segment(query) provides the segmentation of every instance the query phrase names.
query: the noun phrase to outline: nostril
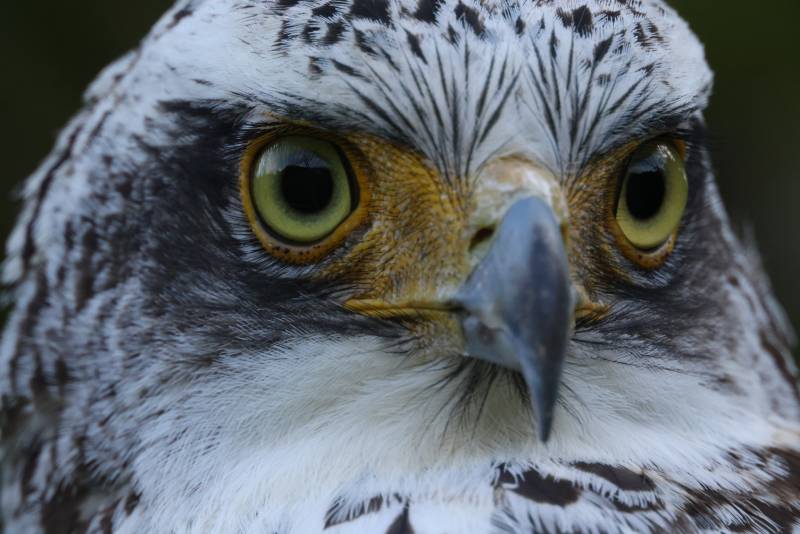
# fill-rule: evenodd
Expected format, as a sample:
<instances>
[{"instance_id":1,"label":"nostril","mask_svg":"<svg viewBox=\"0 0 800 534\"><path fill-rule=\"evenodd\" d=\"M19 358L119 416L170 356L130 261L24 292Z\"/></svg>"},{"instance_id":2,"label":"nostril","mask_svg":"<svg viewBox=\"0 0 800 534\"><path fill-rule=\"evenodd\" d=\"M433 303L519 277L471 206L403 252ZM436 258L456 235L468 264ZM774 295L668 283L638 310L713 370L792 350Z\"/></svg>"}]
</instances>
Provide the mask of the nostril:
<instances>
[{"instance_id":1,"label":"nostril","mask_svg":"<svg viewBox=\"0 0 800 534\"><path fill-rule=\"evenodd\" d=\"M470 245L470 252L474 251L477 247L491 239L495 231L494 227L482 227L474 234L471 240Z\"/></svg>"}]
</instances>

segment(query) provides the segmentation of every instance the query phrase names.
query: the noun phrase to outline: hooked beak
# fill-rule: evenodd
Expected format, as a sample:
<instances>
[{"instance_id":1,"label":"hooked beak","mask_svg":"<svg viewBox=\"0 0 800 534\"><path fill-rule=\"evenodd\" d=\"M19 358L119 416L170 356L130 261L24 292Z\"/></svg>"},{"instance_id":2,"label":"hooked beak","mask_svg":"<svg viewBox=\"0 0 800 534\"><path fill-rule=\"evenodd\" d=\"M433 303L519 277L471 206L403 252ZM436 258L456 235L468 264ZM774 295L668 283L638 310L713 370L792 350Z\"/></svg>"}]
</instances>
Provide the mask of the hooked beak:
<instances>
[{"instance_id":1,"label":"hooked beak","mask_svg":"<svg viewBox=\"0 0 800 534\"><path fill-rule=\"evenodd\" d=\"M487 255L473 271L454 299L463 314L461 321L469 355L521 372L528 387L540 439L545 442L549 438L567 344L572 329L574 304L567 259L560 227L550 207L542 200L531 197L516 201L506 214L495 234Z\"/></svg>"}]
</instances>

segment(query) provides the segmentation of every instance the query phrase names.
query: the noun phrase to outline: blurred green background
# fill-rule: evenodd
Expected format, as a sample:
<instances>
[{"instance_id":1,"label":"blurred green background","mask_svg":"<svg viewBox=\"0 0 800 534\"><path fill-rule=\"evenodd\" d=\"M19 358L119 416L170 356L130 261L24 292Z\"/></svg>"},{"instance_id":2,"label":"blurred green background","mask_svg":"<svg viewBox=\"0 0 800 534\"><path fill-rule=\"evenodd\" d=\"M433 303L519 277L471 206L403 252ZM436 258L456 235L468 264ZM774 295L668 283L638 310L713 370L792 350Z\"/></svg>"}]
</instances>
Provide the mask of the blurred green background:
<instances>
[{"instance_id":1,"label":"blurred green background","mask_svg":"<svg viewBox=\"0 0 800 534\"><path fill-rule=\"evenodd\" d=\"M738 231L752 224L777 293L796 326L800 324L800 286L795 279L800 271L800 172L797 161L800 148L800 47L797 43L800 0L783 0L755 3L751 0L672 0L672 4L684 15L707 46L708 58L717 75L715 95L708 116L720 188ZM0 131L4 167L0 175L0 237L5 238L18 207L11 203L11 192L37 165L48 152L58 131L79 106L82 91L103 66L135 45L170 2L165 0L57 2L53 0L42 2L5 2L0 28L1 65L0 118L4 126Z\"/></svg>"}]
</instances>

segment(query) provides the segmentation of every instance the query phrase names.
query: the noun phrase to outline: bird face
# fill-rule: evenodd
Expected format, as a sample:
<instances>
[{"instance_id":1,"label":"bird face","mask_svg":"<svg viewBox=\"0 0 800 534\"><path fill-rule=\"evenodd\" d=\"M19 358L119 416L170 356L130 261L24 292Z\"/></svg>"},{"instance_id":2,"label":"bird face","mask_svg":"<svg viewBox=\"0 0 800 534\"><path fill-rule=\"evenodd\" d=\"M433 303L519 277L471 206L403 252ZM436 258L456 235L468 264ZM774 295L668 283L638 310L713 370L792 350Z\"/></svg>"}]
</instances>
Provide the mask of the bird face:
<instances>
[{"instance_id":1,"label":"bird face","mask_svg":"<svg viewBox=\"0 0 800 534\"><path fill-rule=\"evenodd\" d=\"M393 321L418 338L423 350L415 350L415 357L425 361L460 352L462 357L478 356L527 374L532 393L539 401L544 435L548 432L567 337L572 321L572 298L563 240L566 235L566 202L555 177L532 162L510 157L490 161L477 177L454 177L448 182L432 165L413 151L372 137L356 136L337 145L319 141L325 134L316 137L268 137L257 142L244 158L241 179L242 199L250 224L267 252L287 262L310 263L334 252L353 233L358 233L337 257L313 276L351 286L342 304L346 309L382 321ZM561 222L556 219L554 207L561 211Z\"/></svg>"},{"instance_id":2,"label":"bird face","mask_svg":"<svg viewBox=\"0 0 800 534\"><path fill-rule=\"evenodd\" d=\"M699 112L705 100L710 77L695 42L665 50L614 33L615 23L625 19L635 29L638 12L622 10L617 21L604 14L597 21L579 8L563 19L561 8L518 9L499 17L459 8L448 25L456 32L443 41L441 24L401 14L402 30L382 20L383 7L390 13L398 6L382 5L365 15L340 18L276 7L273 15L282 21L273 46L276 61L308 68L281 79L291 87L270 95L270 108L251 119L252 134L242 136L238 159L239 201L261 261L293 275L293 284L319 285L321 294L305 289L307 297L336 307L336 322L364 321L391 339L390 360L430 371L431 383L452 383L456 390L437 399L441 406L423 412L448 414L488 402L497 379L515 390L509 402L543 438L549 435L565 362L575 353L574 339L593 336L604 323L622 328L619 310L656 317L660 310L631 298L633 290L667 285L680 275L680 243L693 240L689 196L701 218L705 176ZM553 17L553 25L525 32L531 18ZM359 375L343 366L344 385ZM301 12L309 19L301 33L296 21ZM346 45L348 35L357 41L356 50ZM690 177L690 158L697 169ZM681 24L666 16L676 30Z\"/></svg>"},{"instance_id":3,"label":"bird face","mask_svg":"<svg viewBox=\"0 0 800 534\"><path fill-rule=\"evenodd\" d=\"M531 398L540 437L549 436L567 344L578 318L588 325L601 321L610 308L595 290L604 277L625 277L625 267L652 272L663 266L673 251L687 204L686 143L678 138L660 137L641 143L631 142L567 183L534 161L513 153L489 158L467 175L445 175L414 149L371 135L357 134L341 136L278 118L273 131L250 144L241 159L240 188L242 205L249 224L267 254L280 262L303 266L323 265L306 276L341 288L334 299L346 310L399 328L409 358L420 364L437 362L458 371L476 364L464 359L477 358L521 375L525 385L519 396ZM570 219L602 222L594 239L606 243L601 253L592 258L583 227L570 228ZM576 264L607 265L600 277L589 270L570 269L569 254ZM629 265L613 264L613 253L623 256Z\"/></svg>"},{"instance_id":4,"label":"bird face","mask_svg":"<svg viewBox=\"0 0 800 534\"><path fill-rule=\"evenodd\" d=\"M314 486L383 473L417 473L462 461L483 465L514 458L630 459L644 465L681 466L726 442L744 443L765 433L766 415L799 416L787 355L791 336L755 262L730 230L711 175L702 117L712 82L700 45L675 12L658 0L609 3L602 0L508 3L423 0L279 1L262 3L183 1L160 22L141 49L111 69L89 93L89 107L62 139L59 154L32 180L29 203L12 244L6 279L20 295L2 350L11 367L4 387L14 399L34 396L24 388L45 384L65 408L58 415L65 435L88 423L80 441L99 473L126 473L154 495L180 494L204 502L191 480L216 480L215 499L242 492L234 473L252 473L261 485L247 494L289 499ZM43 363L37 338L50 348Z\"/></svg>"}]
</instances>

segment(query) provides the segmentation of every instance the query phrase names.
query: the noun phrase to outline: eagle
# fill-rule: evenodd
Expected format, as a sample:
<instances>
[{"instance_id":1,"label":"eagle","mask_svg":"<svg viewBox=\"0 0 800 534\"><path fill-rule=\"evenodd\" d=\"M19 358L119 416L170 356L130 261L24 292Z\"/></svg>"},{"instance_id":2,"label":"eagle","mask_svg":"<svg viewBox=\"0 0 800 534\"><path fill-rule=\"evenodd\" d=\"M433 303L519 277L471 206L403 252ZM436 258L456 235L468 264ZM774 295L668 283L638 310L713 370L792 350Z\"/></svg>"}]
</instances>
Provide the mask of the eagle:
<instances>
[{"instance_id":1,"label":"eagle","mask_svg":"<svg viewBox=\"0 0 800 534\"><path fill-rule=\"evenodd\" d=\"M87 91L85 105L60 135L52 152L22 189L24 206L9 242L3 277L10 311L0 347L2 520L7 533L459 533L800 532L800 396L790 350L795 340L751 244L733 232L715 184L703 115L714 83L701 44L678 14L662 0L179 0L137 48L105 70Z\"/></svg>"}]
</instances>

